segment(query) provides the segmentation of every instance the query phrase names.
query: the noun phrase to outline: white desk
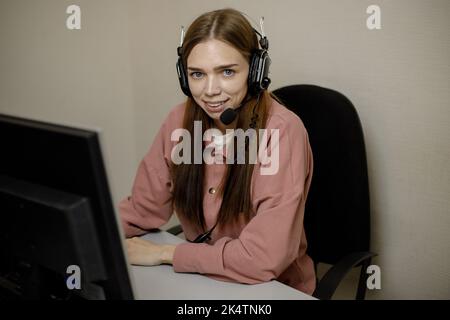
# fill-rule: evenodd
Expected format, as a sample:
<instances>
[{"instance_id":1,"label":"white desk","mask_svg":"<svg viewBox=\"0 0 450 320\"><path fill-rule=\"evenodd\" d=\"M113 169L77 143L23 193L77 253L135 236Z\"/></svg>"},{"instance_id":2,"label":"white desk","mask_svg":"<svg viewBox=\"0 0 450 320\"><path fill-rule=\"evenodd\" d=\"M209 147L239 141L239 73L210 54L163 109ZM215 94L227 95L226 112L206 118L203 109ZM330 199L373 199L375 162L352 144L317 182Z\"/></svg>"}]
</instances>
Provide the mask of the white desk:
<instances>
[{"instance_id":1,"label":"white desk","mask_svg":"<svg viewBox=\"0 0 450 320\"><path fill-rule=\"evenodd\" d=\"M168 265L161 265L159 266L146 267L140 266L130 266L130 272L134 286L135 296L136 299L152 299L185 300L242 300L309 300L315 298L292 288L277 281L273 281L254 285L250 285L218 281L199 274L181 273L177 273L173 271L173 267ZM146 234L142 238L158 243L166 243L175 244L184 242L184 240L164 231Z\"/></svg>"}]
</instances>

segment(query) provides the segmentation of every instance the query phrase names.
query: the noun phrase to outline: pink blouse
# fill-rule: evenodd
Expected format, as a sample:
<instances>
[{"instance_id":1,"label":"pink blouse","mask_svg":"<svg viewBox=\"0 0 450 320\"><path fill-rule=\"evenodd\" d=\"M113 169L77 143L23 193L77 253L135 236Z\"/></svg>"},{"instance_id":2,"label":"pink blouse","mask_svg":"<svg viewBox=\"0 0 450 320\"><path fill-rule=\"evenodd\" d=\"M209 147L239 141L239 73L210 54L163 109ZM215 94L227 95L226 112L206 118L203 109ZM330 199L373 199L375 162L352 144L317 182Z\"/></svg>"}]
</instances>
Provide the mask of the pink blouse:
<instances>
[{"instance_id":1,"label":"pink blouse","mask_svg":"<svg viewBox=\"0 0 450 320\"><path fill-rule=\"evenodd\" d=\"M209 243L184 243L177 245L174 253L173 266L175 272L187 272L203 274L219 280L253 284L275 279L311 295L315 288L315 274L312 260L306 253L307 243L303 225L305 205L313 171L313 159L307 132L301 120L291 111L272 99L266 130L278 129L279 139L268 140L270 144L278 143L279 157L278 171L273 174L262 174L263 166L258 162L254 168L251 189L252 203L256 213L248 223L244 222L214 229ZM173 213L170 167L172 150L178 142L170 140L174 130L182 127L185 105L184 103L173 108L163 123L149 151L141 162L136 175L131 195L119 203L122 223L127 237L143 234L166 223ZM217 188L225 171L226 164L205 164L204 208L205 220L208 230L215 224L222 198L217 193L209 193L210 188ZM192 240L202 233L182 217L179 217L186 238ZM268 149L275 150L273 145Z\"/></svg>"}]
</instances>

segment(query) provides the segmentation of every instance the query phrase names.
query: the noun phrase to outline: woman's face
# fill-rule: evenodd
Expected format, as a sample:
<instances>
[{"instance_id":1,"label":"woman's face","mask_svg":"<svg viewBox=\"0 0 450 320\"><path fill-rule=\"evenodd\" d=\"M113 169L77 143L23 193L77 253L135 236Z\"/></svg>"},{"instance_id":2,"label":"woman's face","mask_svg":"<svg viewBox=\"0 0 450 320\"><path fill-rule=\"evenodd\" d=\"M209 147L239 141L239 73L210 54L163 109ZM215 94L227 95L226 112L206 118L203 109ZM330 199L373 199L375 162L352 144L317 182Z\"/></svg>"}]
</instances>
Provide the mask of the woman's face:
<instances>
[{"instance_id":1,"label":"woman's face","mask_svg":"<svg viewBox=\"0 0 450 320\"><path fill-rule=\"evenodd\" d=\"M216 39L211 39L197 44L192 50L187 59L187 67L189 86L193 98L196 102L214 121L217 127L224 129L225 127L220 121L220 116L223 111L228 108L237 108L247 94L247 81L249 69L249 63L239 51L226 43Z\"/></svg>"}]
</instances>

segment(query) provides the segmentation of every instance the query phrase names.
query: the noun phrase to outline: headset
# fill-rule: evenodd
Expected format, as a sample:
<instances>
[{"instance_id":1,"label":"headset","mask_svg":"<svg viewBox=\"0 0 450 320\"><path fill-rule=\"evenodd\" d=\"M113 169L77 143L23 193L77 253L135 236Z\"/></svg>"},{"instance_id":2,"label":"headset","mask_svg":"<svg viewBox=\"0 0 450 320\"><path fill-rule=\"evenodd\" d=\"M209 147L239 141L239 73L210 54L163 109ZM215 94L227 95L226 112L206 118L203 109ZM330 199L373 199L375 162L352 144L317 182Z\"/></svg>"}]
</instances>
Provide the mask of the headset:
<instances>
[{"instance_id":1,"label":"headset","mask_svg":"<svg viewBox=\"0 0 450 320\"><path fill-rule=\"evenodd\" d=\"M256 49L252 54L249 65L249 71L247 83L248 85L248 94L251 96L259 95L262 91L267 89L271 83L271 79L268 77L271 60L268 54L269 43L267 38L264 33L263 26L264 18L261 16L260 23L261 33L256 30L257 29L252 28L259 38L260 49ZM184 65L182 57L183 51L184 27L181 27L181 35L180 46L177 48L178 60L176 64L176 68L181 89L186 96L192 97L188 82L187 70Z\"/></svg>"}]
</instances>

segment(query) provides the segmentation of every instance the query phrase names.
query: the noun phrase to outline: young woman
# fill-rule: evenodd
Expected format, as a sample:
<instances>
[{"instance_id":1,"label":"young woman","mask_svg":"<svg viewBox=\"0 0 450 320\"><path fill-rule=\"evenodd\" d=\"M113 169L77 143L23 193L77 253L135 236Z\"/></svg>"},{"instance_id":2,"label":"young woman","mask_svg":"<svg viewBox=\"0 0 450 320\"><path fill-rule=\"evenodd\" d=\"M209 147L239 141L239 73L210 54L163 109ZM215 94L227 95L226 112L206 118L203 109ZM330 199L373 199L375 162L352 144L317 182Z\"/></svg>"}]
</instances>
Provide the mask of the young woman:
<instances>
[{"instance_id":1,"label":"young woman","mask_svg":"<svg viewBox=\"0 0 450 320\"><path fill-rule=\"evenodd\" d=\"M182 90L188 96L187 101L173 108L163 123L150 149L139 166L131 196L121 201L120 209L123 226L127 237L127 250L131 264L147 265L172 264L175 272L200 273L220 280L254 284L275 279L311 295L315 288L315 274L312 260L306 253L307 243L303 225L304 210L313 170L313 160L307 133L300 118L276 101L266 89L270 82L267 75L270 62L267 55L268 42L266 38L255 30L241 13L232 9L225 9L206 13L197 18L189 28L179 49L178 71ZM175 210L188 242L177 245L157 244L136 237L165 224ZM258 152L265 151L265 158L258 155L256 163L251 161L251 134L240 149L235 137L238 128L243 132L265 132L266 136L256 134ZM215 137L205 140L203 134L215 128ZM194 139L199 132L202 140Z\"/></svg>"}]
</instances>

